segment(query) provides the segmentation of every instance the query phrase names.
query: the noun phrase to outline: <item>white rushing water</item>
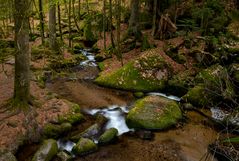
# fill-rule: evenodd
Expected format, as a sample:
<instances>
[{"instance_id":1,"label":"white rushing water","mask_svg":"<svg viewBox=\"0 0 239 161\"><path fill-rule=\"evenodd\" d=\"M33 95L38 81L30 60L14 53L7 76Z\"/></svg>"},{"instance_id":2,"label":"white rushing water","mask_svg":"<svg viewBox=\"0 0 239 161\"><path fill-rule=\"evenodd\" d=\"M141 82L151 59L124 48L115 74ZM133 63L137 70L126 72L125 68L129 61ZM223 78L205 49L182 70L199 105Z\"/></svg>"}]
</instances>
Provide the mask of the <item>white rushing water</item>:
<instances>
[{"instance_id":1,"label":"white rushing water","mask_svg":"<svg viewBox=\"0 0 239 161\"><path fill-rule=\"evenodd\" d=\"M76 144L76 143L70 141L66 141L59 139L57 142L58 148L62 150L67 150L65 151L71 152L73 148Z\"/></svg>"},{"instance_id":2,"label":"white rushing water","mask_svg":"<svg viewBox=\"0 0 239 161\"><path fill-rule=\"evenodd\" d=\"M107 118L108 118L108 122L106 124L105 128L107 129L112 128L116 128L118 131L118 135L122 135L124 133L131 131L133 131L133 129L129 129L127 125L126 126L125 118L125 114L129 112L129 110L124 106L111 105L104 109L97 109L87 110L87 113L91 115L95 115L97 113L101 114Z\"/></svg>"},{"instance_id":3,"label":"white rushing water","mask_svg":"<svg viewBox=\"0 0 239 161\"><path fill-rule=\"evenodd\" d=\"M94 54L90 53L88 50L84 49L85 50L80 50L83 55L86 56L87 59L81 62L80 65L85 66L91 66L95 67L98 65L96 63Z\"/></svg>"},{"instance_id":4,"label":"white rushing water","mask_svg":"<svg viewBox=\"0 0 239 161\"><path fill-rule=\"evenodd\" d=\"M180 102L179 101L182 99L176 96L171 95L167 95L163 93L157 92L151 92L146 94L149 95L161 96L172 100L176 101Z\"/></svg>"}]
</instances>

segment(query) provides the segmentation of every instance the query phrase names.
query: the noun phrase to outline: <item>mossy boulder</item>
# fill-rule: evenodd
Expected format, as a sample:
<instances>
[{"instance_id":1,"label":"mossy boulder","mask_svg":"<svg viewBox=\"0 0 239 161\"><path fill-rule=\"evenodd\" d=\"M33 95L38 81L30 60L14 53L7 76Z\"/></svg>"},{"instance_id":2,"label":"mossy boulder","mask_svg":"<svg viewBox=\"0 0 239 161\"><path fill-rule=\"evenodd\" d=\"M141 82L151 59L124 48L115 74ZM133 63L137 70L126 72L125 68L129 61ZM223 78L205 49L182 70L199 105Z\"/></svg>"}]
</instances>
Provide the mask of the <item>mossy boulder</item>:
<instances>
[{"instance_id":1,"label":"mossy boulder","mask_svg":"<svg viewBox=\"0 0 239 161\"><path fill-rule=\"evenodd\" d=\"M229 100L234 98L235 96L234 88L232 82L229 78L229 74L226 68L225 68L220 65L216 64L202 71L196 76L195 81L196 84L201 83L207 92L207 94L213 96L214 94L214 100L216 101L220 99L225 99Z\"/></svg>"},{"instance_id":2,"label":"mossy boulder","mask_svg":"<svg viewBox=\"0 0 239 161\"><path fill-rule=\"evenodd\" d=\"M134 94L134 97L139 98L140 98L144 97L144 93L142 92L134 92L133 96Z\"/></svg>"},{"instance_id":3,"label":"mossy boulder","mask_svg":"<svg viewBox=\"0 0 239 161\"><path fill-rule=\"evenodd\" d=\"M64 151L60 151L62 152L57 153L57 155L54 161L72 161L73 160L71 156L71 155Z\"/></svg>"},{"instance_id":4,"label":"mossy boulder","mask_svg":"<svg viewBox=\"0 0 239 161\"><path fill-rule=\"evenodd\" d=\"M70 123L63 123L59 125L55 124L48 123L48 124L44 126L43 133L45 137L52 138L56 138L62 134L63 134L71 130L72 126Z\"/></svg>"},{"instance_id":5,"label":"mossy boulder","mask_svg":"<svg viewBox=\"0 0 239 161\"><path fill-rule=\"evenodd\" d=\"M99 140L99 144L106 144L110 143L116 139L118 134L118 130L115 128L111 128L107 130L100 136L98 142Z\"/></svg>"},{"instance_id":6,"label":"mossy boulder","mask_svg":"<svg viewBox=\"0 0 239 161\"><path fill-rule=\"evenodd\" d=\"M186 94L189 88L193 86L194 82L193 82L195 74L195 72L190 70L186 70L186 71L181 72L175 75L168 81L168 85L166 91L169 93L174 94L178 96L182 96Z\"/></svg>"},{"instance_id":7,"label":"mossy boulder","mask_svg":"<svg viewBox=\"0 0 239 161\"><path fill-rule=\"evenodd\" d=\"M75 135L71 137L71 140L78 140L82 137L92 139L96 137L98 135L99 135L101 128L99 125L100 124L94 124L81 133Z\"/></svg>"},{"instance_id":8,"label":"mossy boulder","mask_svg":"<svg viewBox=\"0 0 239 161\"><path fill-rule=\"evenodd\" d=\"M209 93L208 93L203 85L204 84L200 84L190 89L187 94L182 97L182 99L186 102L188 102L195 106L201 107L205 106L214 101L214 95L209 95Z\"/></svg>"},{"instance_id":9,"label":"mossy boulder","mask_svg":"<svg viewBox=\"0 0 239 161\"><path fill-rule=\"evenodd\" d=\"M151 50L144 52L144 54L139 58L126 64L122 67L121 68L110 73L104 73L106 72L101 73L99 77L94 81L99 85L120 89L134 91L138 91L145 92L150 91L161 90L165 88L166 86L167 81L172 72L171 67L158 52L160 52L156 49L151 49Z\"/></svg>"},{"instance_id":10,"label":"mossy boulder","mask_svg":"<svg viewBox=\"0 0 239 161\"><path fill-rule=\"evenodd\" d=\"M145 129L159 129L161 130L169 128L171 126L176 124L182 117L182 113L179 106L176 102L160 96L148 96L144 98L137 101L136 102L134 106L129 112L127 116L126 121L127 125L132 128Z\"/></svg>"},{"instance_id":11,"label":"mossy boulder","mask_svg":"<svg viewBox=\"0 0 239 161\"><path fill-rule=\"evenodd\" d=\"M0 152L0 160L3 161L17 161L16 157L10 152Z\"/></svg>"},{"instance_id":12,"label":"mossy boulder","mask_svg":"<svg viewBox=\"0 0 239 161\"><path fill-rule=\"evenodd\" d=\"M93 152L97 151L98 148L96 144L91 140L87 138L81 138L74 147L73 146L72 152L77 155L86 155Z\"/></svg>"},{"instance_id":13,"label":"mossy boulder","mask_svg":"<svg viewBox=\"0 0 239 161\"><path fill-rule=\"evenodd\" d=\"M57 154L58 150L58 148L56 140L50 139L47 140L46 139L34 155L32 161L51 161L53 157Z\"/></svg>"},{"instance_id":14,"label":"mossy boulder","mask_svg":"<svg viewBox=\"0 0 239 161\"><path fill-rule=\"evenodd\" d=\"M84 120L84 116L80 113L81 111L80 107L78 106L80 105L75 104L71 104L71 110L66 114L58 117L58 122L61 123L70 122L68 123L72 124L78 123Z\"/></svg>"}]
</instances>

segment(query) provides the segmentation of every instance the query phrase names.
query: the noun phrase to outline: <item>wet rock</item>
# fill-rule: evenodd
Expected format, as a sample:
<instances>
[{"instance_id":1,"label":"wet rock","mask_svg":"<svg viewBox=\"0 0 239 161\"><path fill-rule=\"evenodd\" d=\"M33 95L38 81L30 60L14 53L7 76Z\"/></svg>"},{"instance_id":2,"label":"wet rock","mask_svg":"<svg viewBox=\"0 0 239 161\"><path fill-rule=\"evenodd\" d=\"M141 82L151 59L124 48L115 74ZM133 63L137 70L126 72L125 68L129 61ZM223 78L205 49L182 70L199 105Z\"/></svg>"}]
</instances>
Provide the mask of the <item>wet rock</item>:
<instances>
[{"instance_id":1,"label":"wet rock","mask_svg":"<svg viewBox=\"0 0 239 161\"><path fill-rule=\"evenodd\" d=\"M178 104L176 102L160 96L148 96L144 98L137 101L134 106L129 112L126 119L126 122L129 127L143 129L158 129L162 130L168 128L173 125L175 125L178 121L178 120L182 118L182 113L180 109Z\"/></svg>"},{"instance_id":2,"label":"wet rock","mask_svg":"<svg viewBox=\"0 0 239 161\"><path fill-rule=\"evenodd\" d=\"M97 151L98 147L97 146L92 140L85 138L81 138L74 147L73 146L72 152L77 155L84 155Z\"/></svg>"},{"instance_id":3,"label":"wet rock","mask_svg":"<svg viewBox=\"0 0 239 161\"><path fill-rule=\"evenodd\" d=\"M46 139L34 155L33 159L31 160L34 161L49 161L57 154L58 150L57 142L56 141L52 139L48 139L47 141Z\"/></svg>"},{"instance_id":4,"label":"wet rock","mask_svg":"<svg viewBox=\"0 0 239 161\"><path fill-rule=\"evenodd\" d=\"M63 123L59 125L48 123L50 124L45 125L44 130L43 128L43 133L45 137L52 138L56 138L62 134L63 134L71 130L72 126L70 123Z\"/></svg>"},{"instance_id":5,"label":"wet rock","mask_svg":"<svg viewBox=\"0 0 239 161\"><path fill-rule=\"evenodd\" d=\"M234 86L228 76L228 73L226 69L219 65L214 65L200 72L195 78L195 80L196 86L190 89L187 94L182 97L183 100L192 104L195 106L199 106L200 107L208 105L213 105L215 102L218 103L223 100L232 100L235 96Z\"/></svg>"},{"instance_id":6,"label":"wet rock","mask_svg":"<svg viewBox=\"0 0 239 161\"><path fill-rule=\"evenodd\" d=\"M99 137L99 144L106 144L110 143L116 139L118 134L118 130L115 128L111 128L107 130Z\"/></svg>"},{"instance_id":7,"label":"wet rock","mask_svg":"<svg viewBox=\"0 0 239 161\"><path fill-rule=\"evenodd\" d=\"M192 85L193 84L194 76L195 75L194 71L187 70L182 72L181 72L176 75L175 75L168 81L167 92L172 93L170 94L174 94L178 96L182 96L186 94L188 90Z\"/></svg>"},{"instance_id":8,"label":"wet rock","mask_svg":"<svg viewBox=\"0 0 239 161\"><path fill-rule=\"evenodd\" d=\"M0 152L0 161L17 161L16 157L10 152Z\"/></svg>"},{"instance_id":9,"label":"wet rock","mask_svg":"<svg viewBox=\"0 0 239 161\"><path fill-rule=\"evenodd\" d=\"M121 68L109 74L104 74L106 73L100 74L100 76L94 81L98 84L104 86L121 89L127 90L138 91L144 92L149 91L161 90L164 89L169 76L170 75L171 75L172 68L171 67L164 59L159 53L160 52L159 49L152 49L144 52L144 54L139 58L126 64Z\"/></svg>"},{"instance_id":10,"label":"wet rock","mask_svg":"<svg viewBox=\"0 0 239 161\"><path fill-rule=\"evenodd\" d=\"M101 126L100 128L99 124L95 124L91 126L83 132L72 137L71 136L71 140L79 140L81 137L93 139L94 138L98 135L99 135L99 134L101 130Z\"/></svg>"},{"instance_id":11,"label":"wet rock","mask_svg":"<svg viewBox=\"0 0 239 161\"><path fill-rule=\"evenodd\" d=\"M84 120L84 116L80 113L81 109L80 109L79 105L75 104L72 104L71 111L70 111L66 114L62 116L59 116L58 118L58 122L61 123L67 122L72 123L70 124L78 123Z\"/></svg>"},{"instance_id":12,"label":"wet rock","mask_svg":"<svg viewBox=\"0 0 239 161\"><path fill-rule=\"evenodd\" d=\"M144 93L142 92L135 92L134 95L136 98L140 98L144 97Z\"/></svg>"},{"instance_id":13,"label":"wet rock","mask_svg":"<svg viewBox=\"0 0 239 161\"><path fill-rule=\"evenodd\" d=\"M55 161L72 161L72 159L71 155L64 151L60 151L62 152L59 152L54 160Z\"/></svg>"}]
</instances>

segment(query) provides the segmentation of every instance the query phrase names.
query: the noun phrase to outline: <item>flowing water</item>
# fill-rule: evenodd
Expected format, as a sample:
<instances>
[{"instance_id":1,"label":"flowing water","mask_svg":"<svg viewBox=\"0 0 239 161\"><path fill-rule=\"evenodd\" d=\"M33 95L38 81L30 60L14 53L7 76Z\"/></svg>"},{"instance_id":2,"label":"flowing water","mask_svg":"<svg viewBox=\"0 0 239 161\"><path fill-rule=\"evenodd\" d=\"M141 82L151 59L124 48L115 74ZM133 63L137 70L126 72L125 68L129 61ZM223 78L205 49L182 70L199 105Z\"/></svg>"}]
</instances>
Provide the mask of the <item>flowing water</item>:
<instances>
[{"instance_id":1,"label":"flowing water","mask_svg":"<svg viewBox=\"0 0 239 161\"><path fill-rule=\"evenodd\" d=\"M209 161L214 159L208 152L208 145L217 139L217 132L211 128L204 125L206 119L192 111L187 114L188 122L183 124L182 127L169 129L171 130L154 132L155 136L153 140L147 141L140 139L134 129L128 128L125 122L125 117L129 111L129 109L134 101L129 93L116 90L99 87L94 84L89 80L85 81L85 77L94 77L97 75L94 71L92 75L92 70L96 71L97 67L95 60L94 55L87 50L82 50L82 54L86 56L88 59L80 63L81 70L76 72L76 75L81 75L77 79L77 81L69 82L65 82L57 80L53 81L53 83L47 85L48 89L58 94L62 97L78 103L83 109L86 115L91 115L100 114L106 117L108 121L103 129L108 129L112 127L118 129L119 141L115 144L109 145L104 147L100 147L99 151L90 155L80 158L77 157L73 160L80 161L100 161L104 160L111 161L123 161L121 160L130 161L155 161L172 160L195 161L202 160ZM70 152L75 144L74 142L62 138L57 141L57 143L60 149ZM166 97L172 100L180 101L180 97L157 92L152 92L145 95L156 95ZM226 115L216 108L211 109L212 116L219 119L223 119ZM95 141L97 144L97 138Z\"/></svg>"}]
</instances>

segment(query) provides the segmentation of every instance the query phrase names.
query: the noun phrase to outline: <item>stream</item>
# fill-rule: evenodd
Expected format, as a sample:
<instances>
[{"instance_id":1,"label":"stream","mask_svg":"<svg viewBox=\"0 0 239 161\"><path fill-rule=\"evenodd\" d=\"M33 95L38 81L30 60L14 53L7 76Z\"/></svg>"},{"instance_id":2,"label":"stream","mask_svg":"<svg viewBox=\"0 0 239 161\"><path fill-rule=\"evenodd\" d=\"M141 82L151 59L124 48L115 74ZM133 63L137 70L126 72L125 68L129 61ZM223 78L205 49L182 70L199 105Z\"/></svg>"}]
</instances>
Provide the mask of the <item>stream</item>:
<instances>
[{"instance_id":1,"label":"stream","mask_svg":"<svg viewBox=\"0 0 239 161\"><path fill-rule=\"evenodd\" d=\"M128 128L125 122L125 117L135 100L132 93L118 90L99 87L92 82L92 79L96 77L99 71L93 54L88 51L90 50L82 50L82 54L88 59L80 63L81 68L75 72L76 81L66 81L63 79L57 79L47 84L46 87L52 92L56 93L64 98L79 104L83 111L87 115L92 116L98 113L109 119L104 128L108 129L112 127L117 128L119 137L117 143L108 145L103 147L100 147L98 151L89 155L82 157L75 157L74 160L79 161L101 161L105 160L110 161L159 161L163 160L176 161L200 161L198 160L212 161L216 160L208 151L208 145L215 141L218 136L217 131L207 125L207 119L194 112L188 112L187 115L188 121L184 123L179 127L164 131L154 131L154 138L151 140L144 140L139 138L138 132L133 129ZM74 142L60 138L57 142L59 148L70 152L75 144ZM209 113L216 119L223 119L226 114L216 108L212 108L211 111L206 111ZM157 95L169 98L170 100L180 101L180 97L157 92L152 92L145 95ZM19 159L19 161L23 161L25 159ZM95 141L97 144L97 138Z\"/></svg>"}]
</instances>

